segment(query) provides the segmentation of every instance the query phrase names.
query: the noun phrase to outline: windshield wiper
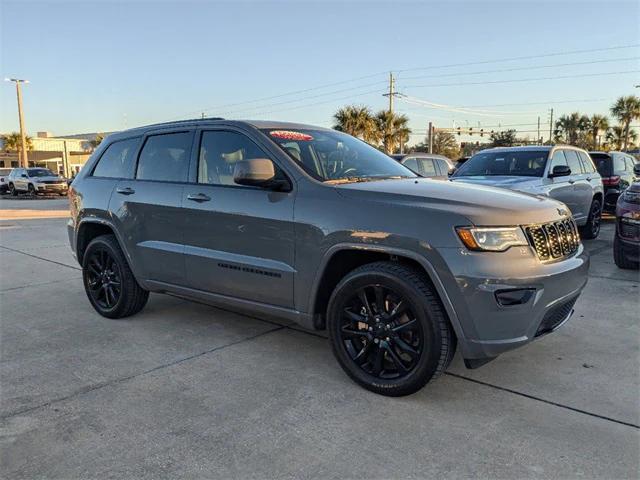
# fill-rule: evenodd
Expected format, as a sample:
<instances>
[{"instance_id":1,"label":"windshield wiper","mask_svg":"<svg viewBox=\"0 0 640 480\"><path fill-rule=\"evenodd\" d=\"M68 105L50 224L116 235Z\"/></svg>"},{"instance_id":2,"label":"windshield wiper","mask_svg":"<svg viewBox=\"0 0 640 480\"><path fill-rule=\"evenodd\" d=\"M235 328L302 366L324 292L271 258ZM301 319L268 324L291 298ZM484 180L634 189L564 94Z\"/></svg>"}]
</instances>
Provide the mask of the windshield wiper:
<instances>
[{"instance_id":1,"label":"windshield wiper","mask_svg":"<svg viewBox=\"0 0 640 480\"><path fill-rule=\"evenodd\" d=\"M358 177L346 177L337 179L333 179L325 180L323 183L334 185L338 184L353 183L368 182L381 180L394 179L412 178L414 177L402 176L386 176L382 175L380 176Z\"/></svg>"}]
</instances>

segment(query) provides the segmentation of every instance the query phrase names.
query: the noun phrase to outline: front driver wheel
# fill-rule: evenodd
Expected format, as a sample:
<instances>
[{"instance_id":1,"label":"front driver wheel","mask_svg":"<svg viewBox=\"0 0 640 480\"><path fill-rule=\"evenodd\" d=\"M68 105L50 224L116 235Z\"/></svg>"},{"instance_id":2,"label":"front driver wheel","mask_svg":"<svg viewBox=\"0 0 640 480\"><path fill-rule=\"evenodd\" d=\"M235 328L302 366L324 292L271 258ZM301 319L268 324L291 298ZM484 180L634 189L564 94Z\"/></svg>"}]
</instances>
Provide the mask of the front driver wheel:
<instances>
[{"instance_id":1,"label":"front driver wheel","mask_svg":"<svg viewBox=\"0 0 640 480\"><path fill-rule=\"evenodd\" d=\"M141 288L135 278L114 235L101 235L90 242L83 256L83 281L86 293L94 309L101 315L108 318L122 318L138 313L147 303L149 292Z\"/></svg>"},{"instance_id":2,"label":"front driver wheel","mask_svg":"<svg viewBox=\"0 0 640 480\"><path fill-rule=\"evenodd\" d=\"M403 396L416 392L446 369L455 351L455 338L436 293L423 273L413 268L392 262L376 262L356 269L347 275L336 287L330 299L327 314L327 321L333 352L344 371L356 382L368 390L388 396Z\"/></svg>"},{"instance_id":3,"label":"front driver wheel","mask_svg":"<svg viewBox=\"0 0 640 480\"><path fill-rule=\"evenodd\" d=\"M9 186L9 190L11 195L13 196L17 196L18 193L13 183L12 182Z\"/></svg>"},{"instance_id":4,"label":"front driver wheel","mask_svg":"<svg viewBox=\"0 0 640 480\"><path fill-rule=\"evenodd\" d=\"M581 234L583 238L588 239L594 239L598 237L600 230L602 210L601 204L598 199L593 199L586 224L581 228Z\"/></svg>"}]
</instances>

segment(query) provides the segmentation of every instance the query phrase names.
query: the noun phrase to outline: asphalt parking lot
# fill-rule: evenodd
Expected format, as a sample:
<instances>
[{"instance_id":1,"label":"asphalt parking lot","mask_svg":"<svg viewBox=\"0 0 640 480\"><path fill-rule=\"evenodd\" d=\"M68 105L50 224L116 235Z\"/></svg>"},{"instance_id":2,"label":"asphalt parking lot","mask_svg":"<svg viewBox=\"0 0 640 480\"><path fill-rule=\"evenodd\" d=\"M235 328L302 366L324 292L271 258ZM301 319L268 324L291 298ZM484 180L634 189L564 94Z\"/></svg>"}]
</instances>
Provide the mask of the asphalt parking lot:
<instances>
[{"instance_id":1,"label":"asphalt parking lot","mask_svg":"<svg viewBox=\"0 0 640 480\"><path fill-rule=\"evenodd\" d=\"M293 325L253 318L163 295L152 295L144 312L126 320L101 319L90 306L83 291L80 271L68 248L64 218L23 218L17 213L0 220L1 405L0 438L3 478L156 478L160 477L223 478L419 478L440 476L486 478L637 478L640 466L640 277L638 272L619 270L612 259L613 223L608 220L599 239L585 243L593 256L588 286L575 306L575 316L559 331L473 371L466 370L458 357L447 374L413 396L393 399L375 395L356 386L340 370L323 335L302 331ZM38 210L37 202L52 211L66 208L66 200L12 202L0 199L0 211L18 208Z\"/></svg>"}]
</instances>

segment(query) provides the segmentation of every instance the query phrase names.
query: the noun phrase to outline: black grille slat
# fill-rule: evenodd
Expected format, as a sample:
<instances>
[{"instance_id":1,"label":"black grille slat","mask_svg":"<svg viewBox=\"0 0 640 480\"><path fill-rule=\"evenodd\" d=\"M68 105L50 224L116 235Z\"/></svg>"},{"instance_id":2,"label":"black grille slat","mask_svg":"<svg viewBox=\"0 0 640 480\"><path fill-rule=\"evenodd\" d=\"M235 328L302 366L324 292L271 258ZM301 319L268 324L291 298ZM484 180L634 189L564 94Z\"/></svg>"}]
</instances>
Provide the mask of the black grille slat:
<instances>
[{"instance_id":1,"label":"black grille slat","mask_svg":"<svg viewBox=\"0 0 640 480\"><path fill-rule=\"evenodd\" d=\"M576 297L557 306L548 311L541 322L535 335L537 337L543 335L552 331L569 316L578 297Z\"/></svg>"},{"instance_id":2,"label":"black grille slat","mask_svg":"<svg viewBox=\"0 0 640 480\"><path fill-rule=\"evenodd\" d=\"M555 260L569 256L576 252L580 243L576 225L572 218L568 218L560 221L547 223L546 224L529 226L525 228L528 238L538 257L542 261Z\"/></svg>"}]
</instances>

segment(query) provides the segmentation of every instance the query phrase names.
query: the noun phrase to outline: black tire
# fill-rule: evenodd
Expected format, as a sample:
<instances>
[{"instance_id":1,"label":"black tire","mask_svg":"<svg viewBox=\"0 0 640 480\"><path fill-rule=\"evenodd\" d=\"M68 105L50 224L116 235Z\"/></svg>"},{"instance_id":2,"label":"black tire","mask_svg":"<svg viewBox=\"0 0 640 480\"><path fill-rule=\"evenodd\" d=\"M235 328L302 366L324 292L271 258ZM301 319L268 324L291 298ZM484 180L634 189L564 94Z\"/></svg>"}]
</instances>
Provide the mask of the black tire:
<instances>
[{"instance_id":1,"label":"black tire","mask_svg":"<svg viewBox=\"0 0 640 480\"><path fill-rule=\"evenodd\" d=\"M114 319L127 317L135 314L142 310L148 301L149 292L145 290L138 284L114 235L102 235L92 240L87 247L83 256L83 281L86 294L95 310L102 316Z\"/></svg>"},{"instance_id":2,"label":"black tire","mask_svg":"<svg viewBox=\"0 0 640 480\"><path fill-rule=\"evenodd\" d=\"M636 270L640 269L640 263L631 261L628 257L625 256L623 249L617 234L616 234L614 238L613 254L615 263L619 268L623 269L627 269Z\"/></svg>"},{"instance_id":3,"label":"black tire","mask_svg":"<svg viewBox=\"0 0 640 480\"><path fill-rule=\"evenodd\" d=\"M10 183L9 186L9 190L11 195L13 196L17 196L18 193L13 183Z\"/></svg>"},{"instance_id":4,"label":"black tire","mask_svg":"<svg viewBox=\"0 0 640 480\"><path fill-rule=\"evenodd\" d=\"M583 239L594 239L598 237L600 230L601 219L602 211L602 206L600 200L594 198L590 207L589 215L586 224L580 229L580 233Z\"/></svg>"},{"instance_id":5,"label":"black tire","mask_svg":"<svg viewBox=\"0 0 640 480\"><path fill-rule=\"evenodd\" d=\"M340 365L350 378L366 389L387 396L402 396L414 393L445 370L453 357L456 346L456 340L438 296L425 274L417 269L394 262L375 262L355 269L343 278L332 293L327 310L327 325L333 352ZM372 292L375 303L369 302Z\"/></svg>"},{"instance_id":6,"label":"black tire","mask_svg":"<svg viewBox=\"0 0 640 480\"><path fill-rule=\"evenodd\" d=\"M31 196L35 197L37 194L37 193L33 184L29 184L28 187L28 194Z\"/></svg>"}]
</instances>

